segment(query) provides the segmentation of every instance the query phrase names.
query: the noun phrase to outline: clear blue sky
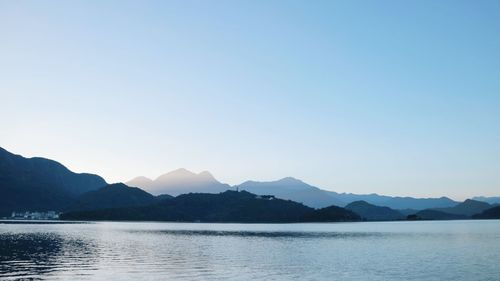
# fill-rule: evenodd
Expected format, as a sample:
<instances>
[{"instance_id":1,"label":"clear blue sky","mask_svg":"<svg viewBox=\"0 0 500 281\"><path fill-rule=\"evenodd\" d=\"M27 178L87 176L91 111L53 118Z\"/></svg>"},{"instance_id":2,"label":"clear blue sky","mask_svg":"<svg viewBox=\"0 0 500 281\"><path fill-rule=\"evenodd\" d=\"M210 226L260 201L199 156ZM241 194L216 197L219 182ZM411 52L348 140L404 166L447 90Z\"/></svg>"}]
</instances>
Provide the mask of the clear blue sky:
<instances>
[{"instance_id":1,"label":"clear blue sky","mask_svg":"<svg viewBox=\"0 0 500 281\"><path fill-rule=\"evenodd\" d=\"M320 187L341 192L372 193L426 197L446 195L459 200L474 195L500 195L500 1L224 1L6 1L0 0L0 146L26 156L42 156L58 160L75 171L98 173L110 182L124 181L139 175L154 177L181 166L197 172L208 169L221 181L235 185L247 179L271 180L291 175Z\"/></svg>"}]
</instances>

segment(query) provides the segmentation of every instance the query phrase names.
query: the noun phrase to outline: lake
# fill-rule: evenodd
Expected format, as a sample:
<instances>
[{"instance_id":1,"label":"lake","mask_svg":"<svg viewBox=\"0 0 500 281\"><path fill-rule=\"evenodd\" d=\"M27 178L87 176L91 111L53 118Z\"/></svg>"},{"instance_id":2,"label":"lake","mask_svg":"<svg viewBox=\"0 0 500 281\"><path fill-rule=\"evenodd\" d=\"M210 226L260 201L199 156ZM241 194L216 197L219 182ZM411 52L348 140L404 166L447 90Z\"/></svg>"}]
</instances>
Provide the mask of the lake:
<instances>
[{"instance_id":1,"label":"lake","mask_svg":"<svg viewBox=\"0 0 500 281\"><path fill-rule=\"evenodd\" d=\"M476 221L465 221L365 222L355 223L261 224L228 224L129 222L63 223L22 223L0 222L0 279L87 280L320 280L367 280L371 281L404 280L465 280L500 280L500 220Z\"/></svg>"}]
</instances>

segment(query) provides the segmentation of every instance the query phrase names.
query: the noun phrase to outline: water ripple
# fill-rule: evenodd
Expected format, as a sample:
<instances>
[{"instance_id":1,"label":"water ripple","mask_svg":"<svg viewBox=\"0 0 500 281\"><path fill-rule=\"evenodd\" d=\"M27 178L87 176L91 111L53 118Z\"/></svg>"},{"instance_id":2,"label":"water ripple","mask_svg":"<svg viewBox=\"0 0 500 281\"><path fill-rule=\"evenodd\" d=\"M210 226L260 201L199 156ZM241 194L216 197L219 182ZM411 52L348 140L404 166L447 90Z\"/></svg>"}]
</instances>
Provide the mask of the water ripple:
<instances>
[{"instance_id":1,"label":"water ripple","mask_svg":"<svg viewBox=\"0 0 500 281\"><path fill-rule=\"evenodd\" d=\"M113 223L73 224L3 224L0 228L0 280L8 280L216 280L369 280L373 281L402 280L443 280L447 281L484 280L496 280L500 274L500 242L500 223L456 223L432 224L425 223L391 224L378 223L372 224L245 225Z\"/></svg>"}]
</instances>

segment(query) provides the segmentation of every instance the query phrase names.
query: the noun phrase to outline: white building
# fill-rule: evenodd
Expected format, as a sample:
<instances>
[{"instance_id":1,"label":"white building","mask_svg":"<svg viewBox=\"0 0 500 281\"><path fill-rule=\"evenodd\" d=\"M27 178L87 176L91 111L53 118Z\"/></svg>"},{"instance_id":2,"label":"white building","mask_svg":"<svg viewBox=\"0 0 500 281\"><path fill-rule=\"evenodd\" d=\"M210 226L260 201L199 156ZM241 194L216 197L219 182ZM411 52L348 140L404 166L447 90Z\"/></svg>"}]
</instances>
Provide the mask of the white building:
<instances>
[{"instance_id":1,"label":"white building","mask_svg":"<svg viewBox=\"0 0 500 281\"><path fill-rule=\"evenodd\" d=\"M34 212L27 211L23 212L12 212L11 217L11 219L15 219L36 220L48 220L59 219L59 213L58 213L54 211L40 212L36 211Z\"/></svg>"}]
</instances>

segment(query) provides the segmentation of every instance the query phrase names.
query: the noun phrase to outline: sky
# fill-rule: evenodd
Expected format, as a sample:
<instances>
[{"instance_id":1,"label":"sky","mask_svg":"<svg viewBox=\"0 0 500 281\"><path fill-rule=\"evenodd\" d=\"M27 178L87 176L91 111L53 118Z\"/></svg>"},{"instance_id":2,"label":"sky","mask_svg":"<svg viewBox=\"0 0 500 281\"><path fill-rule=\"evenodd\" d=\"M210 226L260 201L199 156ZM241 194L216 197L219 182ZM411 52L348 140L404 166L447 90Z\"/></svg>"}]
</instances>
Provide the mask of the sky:
<instances>
[{"instance_id":1,"label":"sky","mask_svg":"<svg viewBox=\"0 0 500 281\"><path fill-rule=\"evenodd\" d=\"M500 1L371 0L335 1L220 0L138 1L0 1L0 147L27 157L40 156L57 160L74 171L97 173L110 182L126 181L140 175L154 178L168 171L183 167L196 172L207 170L223 183L238 184L248 179L266 181L292 176L319 187L339 192L370 193L423 197L446 196L462 200L475 195L499 196L500 189Z\"/></svg>"}]
</instances>

